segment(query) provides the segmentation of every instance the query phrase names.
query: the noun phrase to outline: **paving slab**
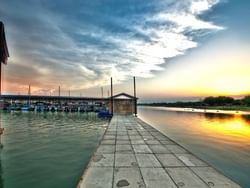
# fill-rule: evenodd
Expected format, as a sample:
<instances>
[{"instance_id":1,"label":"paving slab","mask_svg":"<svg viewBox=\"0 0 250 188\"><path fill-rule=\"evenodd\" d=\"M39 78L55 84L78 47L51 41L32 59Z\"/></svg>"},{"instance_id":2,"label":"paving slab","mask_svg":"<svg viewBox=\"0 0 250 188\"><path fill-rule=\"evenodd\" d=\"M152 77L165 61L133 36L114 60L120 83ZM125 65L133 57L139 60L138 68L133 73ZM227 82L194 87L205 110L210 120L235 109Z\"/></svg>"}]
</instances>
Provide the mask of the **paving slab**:
<instances>
[{"instance_id":1,"label":"paving slab","mask_svg":"<svg viewBox=\"0 0 250 188\"><path fill-rule=\"evenodd\" d=\"M168 145L177 144L173 142L174 141L168 140L161 140L160 143L166 145Z\"/></svg>"},{"instance_id":2,"label":"paving slab","mask_svg":"<svg viewBox=\"0 0 250 188\"><path fill-rule=\"evenodd\" d=\"M154 154L136 154L136 158L138 162L138 164L140 168L145 167L152 167L150 168L158 167L162 167L158 160L157 159Z\"/></svg>"},{"instance_id":3,"label":"paving slab","mask_svg":"<svg viewBox=\"0 0 250 188\"><path fill-rule=\"evenodd\" d=\"M141 176L139 168L115 168L114 173L114 183L113 187L118 188L124 187L129 188L145 188L145 185Z\"/></svg>"},{"instance_id":4,"label":"paving slab","mask_svg":"<svg viewBox=\"0 0 250 188\"><path fill-rule=\"evenodd\" d=\"M114 153L115 151L115 145L100 145L97 150L96 153L103 153L101 154L108 153Z\"/></svg>"},{"instance_id":5,"label":"paving slab","mask_svg":"<svg viewBox=\"0 0 250 188\"><path fill-rule=\"evenodd\" d=\"M117 140L129 140L129 139L128 135L117 135L116 141Z\"/></svg>"},{"instance_id":6,"label":"paving slab","mask_svg":"<svg viewBox=\"0 0 250 188\"><path fill-rule=\"evenodd\" d=\"M170 177L169 176L165 171L163 168L141 168L142 175L147 188L175 188L177 187Z\"/></svg>"},{"instance_id":7,"label":"paving slab","mask_svg":"<svg viewBox=\"0 0 250 188\"><path fill-rule=\"evenodd\" d=\"M142 136L138 135L131 135L133 136L129 136L131 140L142 140L143 139Z\"/></svg>"},{"instance_id":8,"label":"paving slab","mask_svg":"<svg viewBox=\"0 0 250 188\"><path fill-rule=\"evenodd\" d=\"M100 168L96 167L91 167L86 170L77 187L78 188L112 188L113 170L113 168L111 167L104 167Z\"/></svg>"},{"instance_id":9,"label":"paving slab","mask_svg":"<svg viewBox=\"0 0 250 188\"><path fill-rule=\"evenodd\" d=\"M100 154L96 153L92 158L90 162L89 166L94 167L113 167L114 165L114 154Z\"/></svg>"},{"instance_id":10,"label":"paving slab","mask_svg":"<svg viewBox=\"0 0 250 188\"><path fill-rule=\"evenodd\" d=\"M240 186L235 183L211 167L191 167L192 170L202 179L211 187L218 188L240 188Z\"/></svg>"},{"instance_id":11,"label":"paving slab","mask_svg":"<svg viewBox=\"0 0 250 188\"><path fill-rule=\"evenodd\" d=\"M151 134L147 131L139 131L140 135L145 136L151 136Z\"/></svg>"},{"instance_id":12,"label":"paving slab","mask_svg":"<svg viewBox=\"0 0 250 188\"><path fill-rule=\"evenodd\" d=\"M180 146L175 144L173 145L165 145L166 148L173 153L176 154L188 153L189 152Z\"/></svg>"},{"instance_id":13,"label":"paving slab","mask_svg":"<svg viewBox=\"0 0 250 188\"><path fill-rule=\"evenodd\" d=\"M114 135L104 135L103 139L106 140L115 139L117 137Z\"/></svg>"},{"instance_id":14,"label":"paving slab","mask_svg":"<svg viewBox=\"0 0 250 188\"><path fill-rule=\"evenodd\" d=\"M144 140L140 139L142 140L131 140L131 144L134 144L132 145L137 144L141 144L145 145L145 144Z\"/></svg>"},{"instance_id":15,"label":"paving slab","mask_svg":"<svg viewBox=\"0 0 250 188\"><path fill-rule=\"evenodd\" d=\"M157 140L152 140L154 139L149 140L147 139L145 140L144 140L147 145L160 145L161 143Z\"/></svg>"},{"instance_id":16,"label":"paving slab","mask_svg":"<svg viewBox=\"0 0 250 188\"><path fill-rule=\"evenodd\" d=\"M148 135L144 136L146 135L142 135L142 138L145 140L155 140L157 139L152 136Z\"/></svg>"},{"instance_id":17,"label":"paving slab","mask_svg":"<svg viewBox=\"0 0 250 188\"><path fill-rule=\"evenodd\" d=\"M115 167L137 167L138 165L134 154L133 153L129 154L131 153L116 153L115 156Z\"/></svg>"},{"instance_id":18,"label":"paving slab","mask_svg":"<svg viewBox=\"0 0 250 188\"><path fill-rule=\"evenodd\" d=\"M173 154L156 154L157 159L158 159L163 166L164 167L180 167L185 166L183 162L182 162Z\"/></svg>"},{"instance_id":19,"label":"paving slab","mask_svg":"<svg viewBox=\"0 0 250 188\"><path fill-rule=\"evenodd\" d=\"M128 134L126 130L124 131L122 131L118 130L117 132L117 136L128 136Z\"/></svg>"},{"instance_id":20,"label":"paving slab","mask_svg":"<svg viewBox=\"0 0 250 188\"><path fill-rule=\"evenodd\" d=\"M177 185L178 187L191 188L208 188L208 185L204 182L189 169L190 168L184 167L179 167L177 168L166 168L167 171L171 177Z\"/></svg>"},{"instance_id":21,"label":"paving slab","mask_svg":"<svg viewBox=\"0 0 250 188\"><path fill-rule=\"evenodd\" d=\"M116 131L106 131L105 135L116 135Z\"/></svg>"},{"instance_id":22,"label":"paving slab","mask_svg":"<svg viewBox=\"0 0 250 188\"><path fill-rule=\"evenodd\" d=\"M163 153L161 154L167 153L171 153L167 148L162 145L149 145L149 146L153 153L158 154Z\"/></svg>"},{"instance_id":23,"label":"paving slab","mask_svg":"<svg viewBox=\"0 0 250 188\"><path fill-rule=\"evenodd\" d=\"M126 145L118 145L117 143L116 148L116 153L133 153L133 151L132 146L128 144Z\"/></svg>"},{"instance_id":24,"label":"paving slab","mask_svg":"<svg viewBox=\"0 0 250 188\"><path fill-rule=\"evenodd\" d=\"M189 167L196 166L207 166L209 165L198 158L191 154L176 154L176 156L187 166L191 166Z\"/></svg>"},{"instance_id":25,"label":"paving slab","mask_svg":"<svg viewBox=\"0 0 250 188\"><path fill-rule=\"evenodd\" d=\"M127 145L131 143L130 142L129 140L118 140L117 139L116 144L121 145L125 145L123 144Z\"/></svg>"},{"instance_id":26,"label":"paving slab","mask_svg":"<svg viewBox=\"0 0 250 188\"><path fill-rule=\"evenodd\" d=\"M102 140L101 143L101 145L115 145L115 140Z\"/></svg>"},{"instance_id":27,"label":"paving slab","mask_svg":"<svg viewBox=\"0 0 250 188\"><path fill-rule=\"evenodd\" d=\"M128 131L128 135L131 136L139 136L139 135L138 131Z\"/></svg>"},{"instance_id":28,"label":"paving slab","mask_svg":"<svg viewBox=\"0 0 250 188\"><path fill-rule=\"evenodd\" d=\"M148 146L146 145L132 145L133 148L135 153L152 153L152 152Z\"/></svg>"}]
</instances>

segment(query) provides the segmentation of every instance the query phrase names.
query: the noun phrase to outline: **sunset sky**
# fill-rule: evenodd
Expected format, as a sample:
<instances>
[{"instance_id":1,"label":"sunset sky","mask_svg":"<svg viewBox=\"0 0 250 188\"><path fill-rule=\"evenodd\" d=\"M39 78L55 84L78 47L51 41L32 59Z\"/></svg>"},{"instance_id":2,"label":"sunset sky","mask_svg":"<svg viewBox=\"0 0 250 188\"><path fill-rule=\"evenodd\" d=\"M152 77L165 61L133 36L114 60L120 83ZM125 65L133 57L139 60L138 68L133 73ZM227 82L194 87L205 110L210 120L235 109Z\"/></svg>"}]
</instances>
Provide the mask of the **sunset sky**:
<instances>
[{"instance_id":1,"label":"sunset sky","mask_svg":"<svg viewBox=\"0 0 250 188\"><path fill-rule=\"evenodd\" d=\"M149 100L167 101L197 99L211 95L221 95L238 96L250 94L250 1L244 0L131 0L93 0L89 1L77 0L2 0L0 6L0 20L4 22L10 57L7 65L3 69L3 92L10 94L27 94L29 83L32 88L32 94L57 95L59 84L63 94L68 96L68 90L71 90L71 95L80 96L100 96L102 86L106 95L109 88L110 77L113 76L115 93L124 92L133 93L132 77L137 76L137 92L142 101Z\"/></svg>"}]
</instances>

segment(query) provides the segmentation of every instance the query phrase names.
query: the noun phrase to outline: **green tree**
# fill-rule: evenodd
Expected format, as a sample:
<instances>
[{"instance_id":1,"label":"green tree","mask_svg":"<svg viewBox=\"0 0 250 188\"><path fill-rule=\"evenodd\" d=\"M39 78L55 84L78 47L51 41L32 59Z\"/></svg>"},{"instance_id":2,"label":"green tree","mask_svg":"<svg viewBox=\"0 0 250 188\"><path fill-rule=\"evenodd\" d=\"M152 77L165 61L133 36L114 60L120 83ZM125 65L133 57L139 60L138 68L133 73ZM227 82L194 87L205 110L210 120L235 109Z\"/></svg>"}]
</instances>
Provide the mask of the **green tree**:
<instances>
[{"instance_id":1,"label":"green tree","mask_svg":"<svg viewBox=\"0 0 250 188\"><path fill-rule=\"evenodd\" d=\"M234 100L232 97L220 96L218 97L207 97L203 100L203 104L204 103L210 106L218 106L225 105L229 105L233 104Z\"/></svg>"},{"instance_id":2,"label":"green tree","mask_svg":"<svg viewBox=\"0 0 250 188\"><path fill-rule=\"evenodd\" d=\"M242 101L243 103L244 104L248 106L250 106L250 96L245 96Z\"/></svg>"}]
</instances>

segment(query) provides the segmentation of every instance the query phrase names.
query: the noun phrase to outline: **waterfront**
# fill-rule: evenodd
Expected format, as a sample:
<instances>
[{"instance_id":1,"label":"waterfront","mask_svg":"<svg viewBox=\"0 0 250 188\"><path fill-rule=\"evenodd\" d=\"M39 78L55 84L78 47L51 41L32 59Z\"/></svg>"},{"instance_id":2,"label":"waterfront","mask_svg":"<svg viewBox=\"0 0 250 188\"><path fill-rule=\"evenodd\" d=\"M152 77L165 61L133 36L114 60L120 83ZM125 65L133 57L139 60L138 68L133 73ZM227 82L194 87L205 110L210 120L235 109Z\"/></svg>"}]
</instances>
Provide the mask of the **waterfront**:
<instances>
[{"instance_id":1,"label":"waterfront","mask_svg":"<svg viewBox=\"0 0 250 188\"><path fill-rule=\"evenodd\" d=\"M250 120L245 116L225 114L196 113L181 111L170 111L166 108L148 107L141 107L138 109L139 117L159 130L189 150L202 159L206 161L244 187L248 187L250 183Z\"/></svg>"},{"instance_id":2,"label":"waterfront","mask_svg":"<svg viewBox=\"0 0 250 188\"><path fill-rule=\"evenodd\" d=\"M46 187L61 188L75 187L81 175L91 156L95 150L107 125L107 121L98 119L94 113L48 113L39 113L29 112L27 113L17 112L11 113L1 113L1 127L5 128L4 133L1 140L2 144L0 151L0 187L9 188L21 187L30 188L42 188Z\"/></svg>"}]
</instances>

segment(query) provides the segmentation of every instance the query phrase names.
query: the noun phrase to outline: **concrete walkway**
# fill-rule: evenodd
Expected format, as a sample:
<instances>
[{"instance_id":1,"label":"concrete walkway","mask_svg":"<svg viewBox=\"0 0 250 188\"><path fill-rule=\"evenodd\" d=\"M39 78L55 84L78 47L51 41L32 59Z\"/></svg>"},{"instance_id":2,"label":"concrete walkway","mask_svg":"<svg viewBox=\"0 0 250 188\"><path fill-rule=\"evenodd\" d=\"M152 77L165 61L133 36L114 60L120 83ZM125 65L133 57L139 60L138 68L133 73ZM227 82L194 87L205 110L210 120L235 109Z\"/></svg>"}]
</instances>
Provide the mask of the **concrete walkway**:
<instances>
[{"instance_id":1,"label":"concrete walkway","mask_svg":"<svg viewBox=\"0 0 250 188\"><path fill-rule=\"evenodd\" d=\"M92 158L79 183L77 188L114 188L118 187L133 188L174 188L178 187L193 188L213 187L220 188L237 188L241 187L198 158L170 139L149 125L139 119L132 116L114 116L109 125L97 150Z\"/></svg>"}]
</instances>

